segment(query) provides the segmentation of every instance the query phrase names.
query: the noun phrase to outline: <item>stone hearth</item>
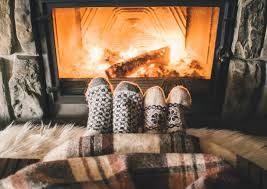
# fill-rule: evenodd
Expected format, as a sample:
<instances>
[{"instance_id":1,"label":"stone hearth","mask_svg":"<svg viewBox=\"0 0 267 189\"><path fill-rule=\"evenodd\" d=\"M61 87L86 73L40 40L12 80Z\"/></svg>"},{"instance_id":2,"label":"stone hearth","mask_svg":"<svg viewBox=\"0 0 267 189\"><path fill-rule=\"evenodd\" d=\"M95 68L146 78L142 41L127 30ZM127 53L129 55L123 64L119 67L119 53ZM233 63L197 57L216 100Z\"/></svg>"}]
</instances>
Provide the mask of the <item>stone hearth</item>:
<instances>
[{"instance_id":1,"label":"stone hearth","mask_svg":"<svg viewBox=\"0 0 267 189\"><path fill-rule=\"evenodd\" d=\"M32 18L33 12L30 7L30 0L0 0L0 25L5 27L0 27L0 122L9 122L13 120L23 121L30 120L39 120L44 118L46 110L46 102L47 96L44 84L45 82L42 62L37 50L35 40L38 33L34 32L32 25L35 24L35 18ZM223 118L238 118L267 117L267 111L267 39L266 24L267 4L265 0L239 0L238 5L234 38L232 46L233 56L230 62L225 99L222 114ZM33 11L38 12L38 10Z\"/></svg>"}]
</instances>

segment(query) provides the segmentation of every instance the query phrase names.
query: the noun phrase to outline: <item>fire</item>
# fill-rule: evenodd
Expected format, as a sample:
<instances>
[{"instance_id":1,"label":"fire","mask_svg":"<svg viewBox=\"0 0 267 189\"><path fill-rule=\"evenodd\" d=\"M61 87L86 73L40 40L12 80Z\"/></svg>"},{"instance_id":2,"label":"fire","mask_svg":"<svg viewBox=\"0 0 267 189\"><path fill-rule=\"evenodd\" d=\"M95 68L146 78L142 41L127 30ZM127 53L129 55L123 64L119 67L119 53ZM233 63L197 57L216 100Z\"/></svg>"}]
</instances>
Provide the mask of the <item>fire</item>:
<instances>
[{"instance_id":1,"label":"fire","mask_svg":"<svg viewBox=\"0 0 267 189\"><path fill-rule=\"evenodd\" d=\"M122 61L132 58L140 54L144 53L161 48L165 46L168 46L170 49L170 64L176 65L176 62L184 58L187 58L188 60L188 55L185 50L178 45L178 41L177 43L174 42L168 45L163 45L155 47L151 47L146 50L141 50L132 46L131 46L125 51L119 52L119 60ZM101 61L102 57L103 59L104 53L106 48L97 47L93 47L88 51L89 56L87 61L94 62Z\"/></svg>"},{"instance_id":2,"label":"fire","mask_svg":"<svg viewBox=\"0 0 267 189\"><path fill-rule=\"evenodd\" d=\"M205 74L203 69L199 65L199 67L194 59L177 43L173 42L165 47L171 52L167 56L168 61L163 64L154 61L149 59L141 66L136 66L134 74L130 72L122 75L128 77L167 77L165 76L173 77L194 75L196 76ZM109 68L116 64L125 62L130 61L136 57L143 55L145 57L149 52L153 51L157 51L157 49L161 49L157 46L151 47L145 50L130 46L127 50L120 52L113 51L109 49L96 46L88 50L87 54L88 54L87 58L83 59L83 65L84 71L95 76L106 76L105 73ZM92 71L91 67L94 67L93 73ZM109 76L110 77L117 77L115 76Z\"/></svg>"}]
</instances>

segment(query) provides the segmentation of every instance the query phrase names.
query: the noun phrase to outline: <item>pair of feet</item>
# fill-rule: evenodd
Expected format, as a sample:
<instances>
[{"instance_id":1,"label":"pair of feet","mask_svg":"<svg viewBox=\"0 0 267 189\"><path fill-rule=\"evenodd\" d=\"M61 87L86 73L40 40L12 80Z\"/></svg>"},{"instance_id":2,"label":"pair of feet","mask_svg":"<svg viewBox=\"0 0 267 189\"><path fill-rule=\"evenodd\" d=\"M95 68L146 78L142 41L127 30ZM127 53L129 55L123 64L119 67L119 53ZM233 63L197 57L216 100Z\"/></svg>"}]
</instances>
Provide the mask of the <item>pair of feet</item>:
<instances>
[{"instance_id":1,"label":"pair of feet","mask_svg":"<svg viewBox=\"0 0 267 189\"><path fill-rule=\"evenodd\" d=\"M181 86L177 86L172 89L166 99L163 91L160 87L156 86L148 89L144 96L144 131L151 133L168 133L180 131L184 131L186 127L186 123L184 113L185 109L190 108L192 103L191 96L189 92L185 87Z\"/></svg>"},{"instance_id":2,"label":"pair of feet","mask_svg":"<svg viewBox=\"0 0 267 189\"><path fill-rule=\"evenodd\" d=\"M167 131L168 132L173 132L184 129L185 125L183 114L184 108L191 106L191 97L186 88L179 86L173 88L166 101L163 91L160 87L153 87L147 90L144 96L138 85L133 83L124 81L119 84L113 92L112 87L108 81L103 78L94 78L89 84L86 93L86 98L88 103L89 111L86 135L92 135L100 133L127 133L148 132L159 133Z\"/></svg>"}]
</instances>

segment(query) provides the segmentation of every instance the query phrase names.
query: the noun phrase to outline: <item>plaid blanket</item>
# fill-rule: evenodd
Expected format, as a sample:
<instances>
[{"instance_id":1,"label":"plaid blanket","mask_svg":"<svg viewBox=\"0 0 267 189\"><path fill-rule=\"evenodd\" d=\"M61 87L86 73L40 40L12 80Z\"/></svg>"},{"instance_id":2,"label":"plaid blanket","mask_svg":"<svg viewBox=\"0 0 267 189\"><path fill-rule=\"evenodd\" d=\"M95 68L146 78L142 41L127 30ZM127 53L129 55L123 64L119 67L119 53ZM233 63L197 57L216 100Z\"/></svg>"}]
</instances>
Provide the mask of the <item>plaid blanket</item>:
<instances>
[{"instance_id":1,"label":"plaid blanket","mask_svg":"<svg viewBox=\"0 0 267 189\"><path fill-rule=\"evenodd\" d=\"M0 180L0 189L39 189L43 188L50 189L65 188L98 189L147 189L151 188L160 189L230 189L245 188L240 186L240 181L236 175L234 175L231 166L217 156L199 153L200 151L199 142L197 138L181 133L172 133L170 134L101 134L93 136L84 136L80 138L67 141L49 152L42 162L31 165L4 179Z\"/></svg>"},{"instance_id":2,"label":"plaid blanket","mask_svg":"<svg viewBox=\"0 0 267 189\"><path fill-rule=\"evenodd\" d=\"M192 153L188 154L178 153L168 153L166 154L136 154L118 155L114 154L94 157L73 158L61 160L45 162L41 162L31 165L0 181L0 188L25 189L34 188L38 189L44 188L49 189L60 188L95 189L147 189L149 188L158 189L217 189L224 188L229 189L234 188L238 188L239 180L231 172L231 167L219 157L212 155Z\"/></svg>"},{"instance_id":3,"label":"plaid blanket","mask_svg":"<svg viewBox=\"0 0 267 189\"><path fill-rule=\"evenodd\" d=\"M104 155L115 153L117 154L140 153L199 153L200 151L199 141L196 137L176 132L178 133L162 134L100 134L92 136L85 136L80 138L67 141L61 145L57 147L51 151L44 157L43 161L47 161L64 159L74 157L84 157Z\"/></svg>"}]
</instances>

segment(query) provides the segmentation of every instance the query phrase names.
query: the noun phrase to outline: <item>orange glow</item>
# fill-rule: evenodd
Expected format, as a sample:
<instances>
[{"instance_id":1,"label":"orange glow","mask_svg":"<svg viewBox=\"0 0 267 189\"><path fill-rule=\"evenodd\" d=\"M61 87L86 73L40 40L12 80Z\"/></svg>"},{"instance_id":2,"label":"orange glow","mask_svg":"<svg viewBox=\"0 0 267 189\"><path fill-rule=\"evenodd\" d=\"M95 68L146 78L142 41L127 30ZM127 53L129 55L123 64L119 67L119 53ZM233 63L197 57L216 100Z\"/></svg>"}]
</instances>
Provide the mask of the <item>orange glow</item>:
<instances>
[{"instance_id":1,"label":"orange glow","mask_svg":"<svg viewBox=\"0 0 267 189\"><path fill-rule=\"evenodd\" d=\"M103 8L57 8L53 9L53 15L54 35L56 50L58 69L60 78L90 78L98 76L106 77L108 69L117 65L120 66L127 62L130 71L123 74L121 77L192 77L210 79L211 73L219 13L219 8L213 7L138 7ZM151 55L151 53L168 53L164 51L156 51L163 48L169 49L169 54L160 54L162 60L156 56Z\"/></svg>"}]
</instances>

